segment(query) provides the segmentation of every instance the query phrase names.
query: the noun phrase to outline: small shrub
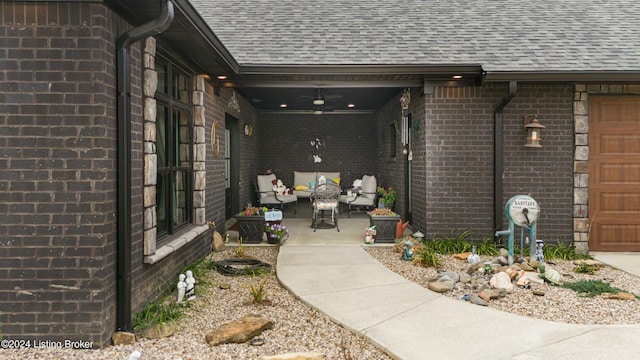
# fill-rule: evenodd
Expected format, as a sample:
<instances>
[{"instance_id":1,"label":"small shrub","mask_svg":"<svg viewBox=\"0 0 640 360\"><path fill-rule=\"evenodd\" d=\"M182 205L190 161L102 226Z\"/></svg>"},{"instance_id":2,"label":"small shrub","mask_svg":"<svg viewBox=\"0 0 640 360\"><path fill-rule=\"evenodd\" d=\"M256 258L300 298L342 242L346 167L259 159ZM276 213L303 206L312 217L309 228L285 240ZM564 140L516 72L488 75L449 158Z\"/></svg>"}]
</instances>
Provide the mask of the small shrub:
<instances>
[{"instance_id":1,"label":"small shrub","mask_svg":"<svg viewBox=\"0 0 640 360\"><path fill-rule=\"evenodd\" d=\"M577 282L565 284L561 287L573 290L585 297L591 297L605 293L610 293L615 294L624 290L612 287L610 284L600 280L583 280Z\"/></svg>"},{"instance_id":2,"label":"small shrub","mask_svg":"<svg viewBox=\"0 0 640 360\"><path fill-rule=\"evenodd\" d=\"M266 295L265 283L266 282L262 281L257 285L253 284L255 283L250 283L250 293L253 299L254 304L255 303L262 303Z\"/></svg>"},{"instance_id":3,"label":"small shrub","mask_svg":"<svg viewBox=\"0 0 640 360\"><path fill-rule=\"evenodd\" d=\"M579 273L592 275L597 271L598 267L594 265L588 264L584 262L580 262L574 269L574 272Z\"/></svg>"},{"instance_id":4,"label":"small shrub","mask_svg":"<svg viewBox=\"0 0 640 360\"><path fill-rule=\"evenodd\" d=\"M239 238L239 244L236 250L236 257L239 258L244 258L246 254L244 249L242 246L242 238Z\"/></svg>"},{"instance_id":5,"label":"small shrub","mask_svg":"<svg viewBox=\"0 0 640 360\"><path fill-rule=\"evenodd\" d=\"M500 253L498 248L495 242L490 238L485 238L481 243L477 245L477 249L476 250L478 255L483 255L494 256L499 254Z\"/></svg>"},{"instance_id":6,"label":"small shrub","mask_svg":"<svg viewBox=\"0 0 640 360\"><path fill-rule=\"evenodd\" d=\"M170 303L154 303L150 304L139 313L135 317L133 321L134 328L138 330L142 330L156 324L165 323L174 323L184 315L184 308L176 303L172 302Z\"/></svg>"},{"instance_id":7,"label":"small shrub","mask_svg":"<svg viewBox=\"0 0 640 360\"><path fill-rule=\"evenodd\" d=\"M565 260L590 259L590 256L586 255L579 254L575 252L575 247L573 243L565 244L560 238L556 244L544 244L543 250L544 258L549 260L554 259Z\"/></svg>"},{"instance_id":8,"label":"small shrub","mask_svg":"<svg viewBox=\"0 0 640 360\"><path fill-rule=\"evenodd\" d=\"M416 251L416 253L414 256L414 262L415 262L423 266L429 267L440 268L442 265L442 261L440 253L435 250L430 246L425 245Z\"/></svg>"}]
</instances>

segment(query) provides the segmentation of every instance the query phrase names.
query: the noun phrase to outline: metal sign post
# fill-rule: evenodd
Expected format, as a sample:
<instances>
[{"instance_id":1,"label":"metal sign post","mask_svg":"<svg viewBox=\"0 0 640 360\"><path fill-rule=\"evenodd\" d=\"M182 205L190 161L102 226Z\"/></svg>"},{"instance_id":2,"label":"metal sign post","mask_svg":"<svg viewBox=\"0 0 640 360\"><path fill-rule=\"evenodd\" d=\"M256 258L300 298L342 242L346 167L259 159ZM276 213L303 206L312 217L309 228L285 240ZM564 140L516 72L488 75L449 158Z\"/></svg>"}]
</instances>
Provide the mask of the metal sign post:
<instances>
[{"instance_id":1,"label":"metal sign post","mask_svg":"<svg viewBox=\"0 0 640 360\"><path fill-rule=\"evenodd\" d=\"M511 265L514 261L514 237L515 225L519 225L521 232L520 246L521 256L523 256L524 238L524 231L528 229L529 233L530 252L529 257L530 261L534 261L536 252L536 224L540 211L538 204L534 199L526 195L516 195L507 201L505 208L505 216L508 220L509 230L496 231L495 236L508 236L508 264Z\"/></svg>"}]
</instances>

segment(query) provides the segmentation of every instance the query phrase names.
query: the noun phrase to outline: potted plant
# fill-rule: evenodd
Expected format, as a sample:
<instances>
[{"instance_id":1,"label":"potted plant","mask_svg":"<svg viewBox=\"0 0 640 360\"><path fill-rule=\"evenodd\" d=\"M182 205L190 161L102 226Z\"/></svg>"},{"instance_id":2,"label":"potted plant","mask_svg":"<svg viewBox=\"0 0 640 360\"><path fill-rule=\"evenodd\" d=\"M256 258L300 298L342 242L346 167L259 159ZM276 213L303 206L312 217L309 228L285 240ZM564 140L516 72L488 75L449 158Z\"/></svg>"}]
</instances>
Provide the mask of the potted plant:
<instances>
[{"instance_id":1,"label":"potted plant","mask_svg":"<svg viewBox=\"0 0 640 360\"><path fill-rule=\"evenodd\" d=\"M386 188L382 187L377 187L377 192L379 196L378 208L392 208L397 198L397 191L392 187L390 186Z\"/></svg>"},{"instance_id":2,"label":"potted plant","mask_svg":"<svg viewBox=\"0 0 640 360\"><path fill-rule=\"evenodd\" d=\"M374 237L376 243L394 243L395 239L397 222L400 220L400 216L388 208L377 208L367 213L370 219L370 226L375 226L376 233Z\"/></svg>"},{"instance_id":3,"label":"potted plant","mask_svg":"<svg viewBox=\"0 0 640 360\"><path fill-rule=\"evenodd\" d=\"M289 238L289 233L287 228L284 224L283 226L279 221L275 223L267 223L266 230L268 243L273 244L283 245L285 241Z\"/></svg>"},{"instance_id":4,"label":"potted plant","mask_svg":"<svg viewBox=\"0 0 640 360\"><path fill-rule=\"evenodd\" d=\"M235 216L238 223L239 231L239 236L245 244L256 244L262 242L265 225L265 218L263 213L267 211L267 207L249 207Z\"/></svg>"}]
</instances>

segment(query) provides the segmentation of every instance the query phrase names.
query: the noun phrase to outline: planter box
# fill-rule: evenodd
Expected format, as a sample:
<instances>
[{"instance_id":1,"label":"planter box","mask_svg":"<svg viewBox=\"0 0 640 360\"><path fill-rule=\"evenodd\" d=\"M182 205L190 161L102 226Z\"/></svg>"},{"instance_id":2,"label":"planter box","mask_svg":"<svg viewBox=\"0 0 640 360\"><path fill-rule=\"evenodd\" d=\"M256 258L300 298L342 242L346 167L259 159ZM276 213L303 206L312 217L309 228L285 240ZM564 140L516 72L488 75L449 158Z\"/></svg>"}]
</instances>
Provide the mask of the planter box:
<instances>
[{"instance_id":1,"label":"planter box","mask_svg":"<svg viewBox=\"0 0 640 360\"><path fill-rule=\"evenodd\" d=\"M370 227L375 225L376 229L376 234L374 237L376 243L395 243L395 237L397 222L401 219L400 216L373 216L369 213L367 213L370 219Z\"/></svg>"},{"instance_id":2,"label":"planter box","mask_svg":"<svg viewBox=\"0 0 640 360\"><path fill-rule=\"evenodd\" d=\"M235 219L237 220L239 229L239 235L242 240L244 244L257 244L263 242L263 237L265 224L265 220L264 216L236 216Z\"/></svg>"}]
</instances>

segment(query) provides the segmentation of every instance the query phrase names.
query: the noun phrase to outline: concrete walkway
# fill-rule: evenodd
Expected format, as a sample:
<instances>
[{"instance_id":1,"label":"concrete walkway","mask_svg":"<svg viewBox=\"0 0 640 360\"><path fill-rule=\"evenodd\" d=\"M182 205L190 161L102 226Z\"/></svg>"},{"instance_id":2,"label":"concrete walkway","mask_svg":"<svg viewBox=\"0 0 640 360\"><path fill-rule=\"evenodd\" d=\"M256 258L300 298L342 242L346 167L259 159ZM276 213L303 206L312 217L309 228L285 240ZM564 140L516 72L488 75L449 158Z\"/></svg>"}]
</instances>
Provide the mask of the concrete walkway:
<instances>
[{"instance_id":1,"label":"concrete walkway","mask_svg":"<svg viewBox=\"0 0 640 360\"><path fill-rule=\"evenodd\" d=\"M640 325L615 325L592 326L550 322L516 315L470 304L437 294L407 280L391 271L368 255L363 248L361 236L368 223L366 219L341 219L339 234L334 230L319 230L315 233L306 230L309 224L301 219L293 219L288 222L292 236L289 242L280 249L277 266L277 275L281 283L304 302L324 313L346 328L363 335L394 358L407 360L446 359L640 359ZM639 265L628 265L633 268Z\"/></svg>"}]
</instances>

